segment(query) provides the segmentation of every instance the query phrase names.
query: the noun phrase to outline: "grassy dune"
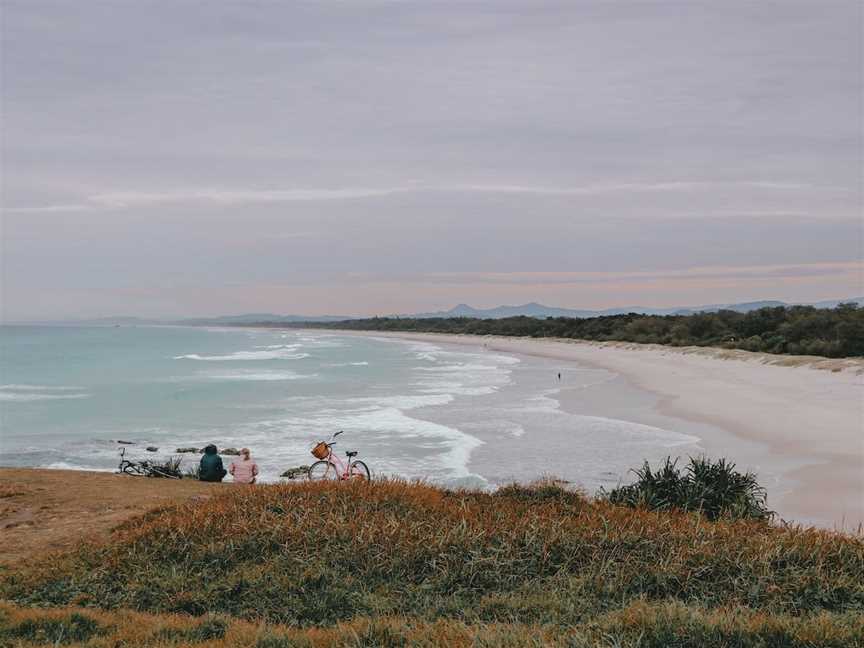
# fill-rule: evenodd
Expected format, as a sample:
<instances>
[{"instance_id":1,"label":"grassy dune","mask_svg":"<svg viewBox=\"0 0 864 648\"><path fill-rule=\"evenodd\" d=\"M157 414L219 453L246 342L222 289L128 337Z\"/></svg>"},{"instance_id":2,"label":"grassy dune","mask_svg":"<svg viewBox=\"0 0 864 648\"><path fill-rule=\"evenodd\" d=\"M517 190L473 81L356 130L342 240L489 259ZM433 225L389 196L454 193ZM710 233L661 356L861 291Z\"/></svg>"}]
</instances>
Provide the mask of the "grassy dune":
<instances>
[{"instance_id":1,"label":"grassy dune","mask_svg":"<svg viewBox=\"0 0 864 648\"><path fill-rule=\"evenodd\" d=\"M776 527L757 521L709 521L696 514L636 510L589 499L551 485L506 488L496 493L454 492L399 481L368 484L305 484L236 488L210 500L157 510L120 526L107 544L83 546L68 554L48 556L8 573L0 583L0 593L9 603L0 610L0 638L13 646L50 641L61 630L87 646L154 645L294 646L512 645L617 646L864 646L864 540L829 532ZM59 607L45 612L31 606Z\"/></svg>"}]
</instances>

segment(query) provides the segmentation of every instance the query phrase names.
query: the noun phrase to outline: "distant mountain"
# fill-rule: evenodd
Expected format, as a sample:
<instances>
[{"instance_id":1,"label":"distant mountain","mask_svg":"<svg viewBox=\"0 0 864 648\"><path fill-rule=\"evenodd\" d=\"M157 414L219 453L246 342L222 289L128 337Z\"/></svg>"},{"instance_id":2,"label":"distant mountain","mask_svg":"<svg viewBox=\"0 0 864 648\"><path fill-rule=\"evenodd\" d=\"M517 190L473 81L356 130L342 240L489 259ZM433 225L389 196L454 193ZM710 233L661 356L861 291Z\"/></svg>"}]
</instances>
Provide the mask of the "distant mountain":
<instances>
[{"instance_id":1,"label":"distant mountain","mask_svg":"<svg viewBox=\"0 0 864 648\"><path fill-rule=\"evenodd\" d=\"M56 326L131 326L142 325L165 324L166 322L160 320L126 316L113 316L109 317L92 318L68 320L35 320L17 321L11 323L18 324Z\"/></svg>"},{"instance_id":2,"label":"distant mountain","mask_svg":"<svg viewBox=\"0 0 864 648\"><path fill-rule=\"evenodd\" d=\"M733 304L718 304L687 308L681 308L675 309L669 314L684 315L688 315L700 312L716 312L720 310L729 310L744 313L762 308L784 306L790 305L782 301L770 300L766 301L758 301Z\"/></svg>"},{"instance_id":3,"label":"distant mountain","mask_svg":"<svg viewBox=\"0 0 864 648\"><path fill-rule=\"evenodd\" d=\"M352 318L345 316L335 316L329 315L315 316L293 315L281 315L269 313L253 313L246 314L205 318L196 318L180 320L172 323L177 324L194 326L198 325L215 326L221 326L242 325L267 322L267 323L280 322L288 323L305 322L319 322L342 321Z\"/></svg>"},{"instance_id":4,"label":"distant mountain","mask_svg":"<svg viewBox=\"0 0 864 648\"><path fill-rule=\"evenodd\" d=\"M547 306L536 303L530 303L518 306L501 306L489 309L477 309L465 304L460 304L447 311L418 314L407 316L417 318L431 318L440 317L444 318L457 317L465 317L487 319L497 319L518 316L543 317L589 317L593 311L567 309Z\"/></svg>"},{"instance_id":5,"label":"distant mountain","mask_svg":"<svg viewBox=\"0 0 864 648\"><path fill-rule=\"evenodd\" d=\"M850 302L858 304L860 306L864 306L864 297L860 297L856 298L847 299L839 300L832 300L822 301L810 304L818 308L834 308L841 303L850 303Z\"/></svg>"},{"instance_id":6,"label":"distant mountain","mask_svg":"<svg viewBox=\"0 0 864 648\"><path fill-rule=\"evenodd\" d=\"M744 313L762 308L793 305L781 301L771 300L727 304L716 304L692 307L651 308L639 306L594 310L569 309L542 305L534 302L518 306L503 306L487 309L478 309L466 304L459 304L450 310L402 316L418 319L464 317L483 319L498 319L519 316L525 316L538 318L559 317L583 318L634 313L650 315L690 315L700 312L716 312L720 310L730 310ZM853 302L864 306L864 297L840 300L826 301L802 305L812 305L819 308L834 308L840 303Z\"/></svg>"},{"instance_id":7,"label":"distant mountain","mask_svg":"<svg viewBox=\"0 0 864 648\"><path fill-rule=\"evenodd\" d=\"M267 313L252 313L248 314L183 319L179 320L155 319L121 316L71 320L29 321L19 323L34 325L97 326L179 325L186 326L221 326L244 325L259 323L274 323L319 322L342 321L352 318L345 316L329 316L282 315Z\"/></svg>"},{"instance_id":8,"label":"distant mountain","mask_svg":"<svg viewBox=\"0 0 864 648\"><path fill-rule=\"evenodd\" d=\"M524 316L537 318L556 317L584 318L632 313L651 315L689 315L700 312L716 312L720 310L731 310L744 313L761 308L794 305L780 301L769 300L727 304L716 304L692 307L651 308L639 306L594 310L571 309L547 306L534 302L516 306L504 305L487 309L478 309L463 303L445 311L388 316L420 319L464 317L482 319L500 319L509 317ZM172 320L139 318L124 316L58 321L39 321L19 322L24 324L99 326L174 325L201 326L230 326L268 323L335 322L358 318L354 316L332 315L309 316L305 315L281 315L270 313L249 313L245 314ZM864 297L839 300L829 300L806 304L819 308L835 308L838 304L852 302L864 307Z\"/></svg>"}]
</instances>

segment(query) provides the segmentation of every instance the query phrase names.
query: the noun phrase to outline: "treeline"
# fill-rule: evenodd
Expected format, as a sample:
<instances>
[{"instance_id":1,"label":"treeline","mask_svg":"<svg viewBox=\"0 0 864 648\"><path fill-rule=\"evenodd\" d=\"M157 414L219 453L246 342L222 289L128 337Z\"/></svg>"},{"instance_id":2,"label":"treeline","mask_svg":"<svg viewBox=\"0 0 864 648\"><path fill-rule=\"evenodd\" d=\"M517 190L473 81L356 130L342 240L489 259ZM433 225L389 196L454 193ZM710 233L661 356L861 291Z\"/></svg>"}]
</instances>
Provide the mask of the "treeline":
<instances>
[{"instance_id":1,"label":"treeline","mask_svg":"<svg viewBox=\"0 0 864 648\"><path fill-rule=\"evenodd\" d=\"M286 326L339 329L536 337L555 337L599 341L620 341L678 346L711 346L781 354L801 354L834 357L864 356L864 307L848 302L833 309L818 309L811 306L767 307L745 313L727 310L686 315L646 315L634 313L580 319L560 317L541 319L523 316L500 319L448 318L416 319L412 318L382 317L323 323L297 323ZM273 326L286 327L284 323L272 323Z\"/></svg>"}]
</instances>

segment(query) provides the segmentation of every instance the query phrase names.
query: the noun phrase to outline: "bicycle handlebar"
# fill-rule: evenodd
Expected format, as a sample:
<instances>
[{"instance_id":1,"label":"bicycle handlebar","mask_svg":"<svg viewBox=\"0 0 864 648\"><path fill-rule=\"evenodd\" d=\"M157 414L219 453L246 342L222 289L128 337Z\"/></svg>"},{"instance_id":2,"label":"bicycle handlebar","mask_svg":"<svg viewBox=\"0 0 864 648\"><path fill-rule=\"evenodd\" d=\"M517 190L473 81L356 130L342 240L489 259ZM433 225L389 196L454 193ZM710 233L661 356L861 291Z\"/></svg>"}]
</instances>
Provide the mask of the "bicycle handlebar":
<instances>
[{"instance_id":1,"label":"bicycle handlebar","mask_svg":"<svg viewBox=\"0 0 864 648\"><path fill-rule=\"evenodd\" d=\"M335 445L336 443L334 439L339 435L343 433L345 431L339 430L341 431L332 434L329 440L325 443L329 446Z\"/></svg>"}]
</instances>

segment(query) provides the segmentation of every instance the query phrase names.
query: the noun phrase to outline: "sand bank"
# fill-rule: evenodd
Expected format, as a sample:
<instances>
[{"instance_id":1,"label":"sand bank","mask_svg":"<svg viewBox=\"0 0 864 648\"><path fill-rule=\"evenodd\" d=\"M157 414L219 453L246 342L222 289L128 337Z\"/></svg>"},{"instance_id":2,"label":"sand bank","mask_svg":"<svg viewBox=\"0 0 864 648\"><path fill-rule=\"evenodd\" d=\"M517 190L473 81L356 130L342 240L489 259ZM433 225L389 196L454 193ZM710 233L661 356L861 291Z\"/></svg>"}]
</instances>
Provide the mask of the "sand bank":
<instances>
[{"instance_id":1,"label":"sand bank","mask_svg":"<svg viewBox=\"0 0 864 648\"><path fill-rule=\"evenodd\" d=\"M739 465L754 465L742 457L742 452L752 456L760 446L758 465L784 476L782 487L775 489L769 502L786 520L814 522L824 526L855 529L864 522L864 359L827 359L808 356L785 356L695 347L672 347L623 343L596 343L565 340L400 333L391 335L398 338L483 347L496 351L554 359L602 368L617 373L634 387L656 394L654 406L656 413L714 427L726 434L701 433L702 447L713 457L734 456ZM651 423L622 401L617 415L620 419ZM562 407L569 406L566 389L561 394ZM367 334L382 337L389 335L376 332Z\"/></svg>"},{"instance_id":2,"label":"sand bank","mask_svg":"<svg viewBox=\"0 0 864 648\"><path fill-rule=\"evenodd\" d=\"M102 472L24 468L0 468L0 567L15 564L20 560L45 551L68 549L79 541L105 539L113 528L132 517L157 507L184 502L194 497L207 497L224 489L226 485L186 479L182 480L147 479Z\"/></svg>"}]
</instances>

